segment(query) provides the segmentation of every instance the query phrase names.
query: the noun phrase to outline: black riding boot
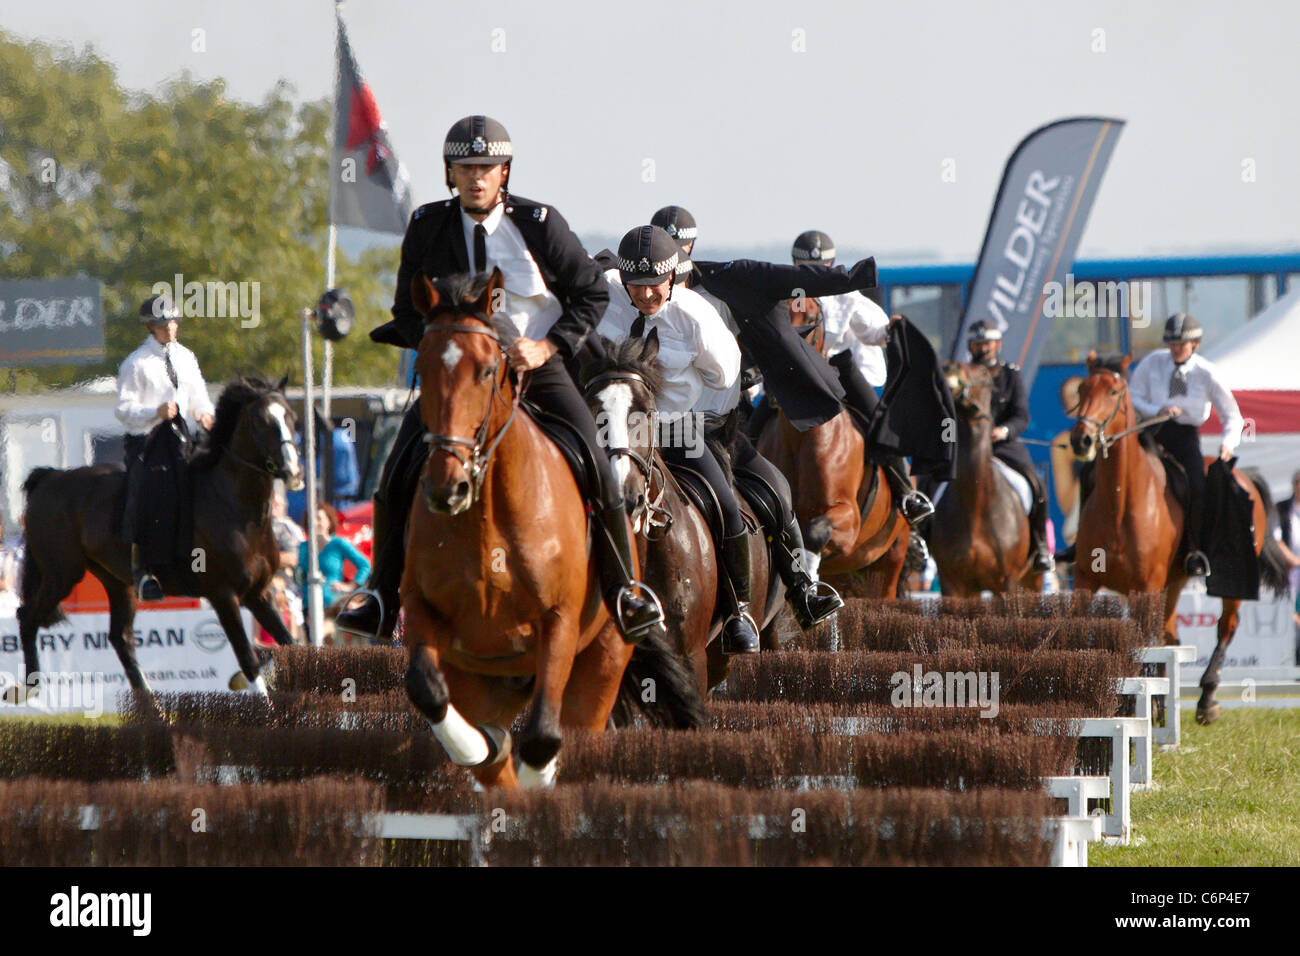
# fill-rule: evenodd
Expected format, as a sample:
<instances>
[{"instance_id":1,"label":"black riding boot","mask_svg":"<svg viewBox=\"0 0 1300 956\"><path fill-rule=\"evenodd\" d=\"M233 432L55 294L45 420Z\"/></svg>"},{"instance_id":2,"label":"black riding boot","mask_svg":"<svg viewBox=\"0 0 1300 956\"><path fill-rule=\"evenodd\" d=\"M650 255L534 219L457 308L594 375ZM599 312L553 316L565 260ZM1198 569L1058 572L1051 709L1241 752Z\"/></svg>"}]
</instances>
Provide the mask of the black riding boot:
<instances>
[{"instance_id":1,"label":"black riding boot","mask_svg":"<svg viewBox=\"0 0 1300 956\"><path fill-rule=\"evenodd\" d=\"M399 587L404 569L406 514L394 516L385 502L377 497L373 500L373 527L372 568L367 587L359 591L365 595L364 603L353 609L341 611L336 618L336 628L362 637L387 641L392 639L400 608Z\"/></svg>"},{"instance_id":2,"label":"black riding boot","mask_svg":"<svg viewBox=\"0 0 1300 956\"><path fill-rule=\"evenodd\" d=\"M901 513L910 526L914 527L934 512L933 504L927 496L912 486L906 459L896 455L887 455L882 460L882 466Z\"/></svg>"},{"instance_id":3,"label":"black riding boot","mask_svg":"<svg viewBox=\"0 0 1300 956\"><path fill-rule=\"evenodd\" d=\"M748 533L743 532L723 539L721 551L722 567L727 578L728 591L732 598L730 613L722 629L721 650L726 655L757 653L761 650L759 630L749 611L749 604L751 596L751 566Z\"/></svg>"},{"instance_id":4,"label":"black riding boot","mask_svg":"<svg viewBox=\"0 0 1300 956\"><path fill-rule=\"evenodd\" d=\"M158 601L164 598L165 594L158 580L141 560L139 515L143 464L138 459L127 468L127 486L122 519L122 535L124 540L130 544L131 570L131 581L135 583L138 599L142 601Z\"/></svg>"},{"instance_id":5,"label":"black riding boot","mask_svg":"<svg viewBox=\"0 0 1300 956\"><path fill-rule=\"evenodd\" d=\"M1046 526L1048 507L1045 495L1036 483L1033 487L1034 501L1028 518L1030 530L1031 569L1036 572L1047 573L1055 570L1055 563L1051 552L1047 545Z\"/></svg>"},{"instance_id":6,"label":"black riding boot","mask_svg":"<svg viewBox=\"0 0 1300 956\"><path fill-rule=\"evenodd\" d=\"M606 603L624 640L630 644L638 644L653 632L663 641L667 635L663 610L657 595L646 585L634 579L630 570L635 566L624 506L620 503L599 508L593 512L597 523L594 533L602 592Z\"/></svg>"},{"instance_id":7,"label":"black riding boot","mask_svg":"<svg viewBox=\"0 0 1300 956\"><path fill-rule=\"evenodd\" d=\"M1211 573L1210 563L1204 549L1205 544L1202 532L1204 512L1204 501L1198 501L1193 497L1189 504L1185 521L1185 538L1187 549L1183 570L1191 577L1208 577Z\"/></svg>"},{"instance_id":8,"label":"black riding boot","mask_svg":"<svg viewBox=\"0 0 1300 956\"><path fill-rule=\"evenodd\" d=\"M807 630L822 622L844 606L844 601L835 589L824 582L814 581L808 573L803 558L805 551L801 531L797 520L791 517L776 540L772 553L779 574L786 587L788 601L801 628Z\"/></svg>"}]
</instances>

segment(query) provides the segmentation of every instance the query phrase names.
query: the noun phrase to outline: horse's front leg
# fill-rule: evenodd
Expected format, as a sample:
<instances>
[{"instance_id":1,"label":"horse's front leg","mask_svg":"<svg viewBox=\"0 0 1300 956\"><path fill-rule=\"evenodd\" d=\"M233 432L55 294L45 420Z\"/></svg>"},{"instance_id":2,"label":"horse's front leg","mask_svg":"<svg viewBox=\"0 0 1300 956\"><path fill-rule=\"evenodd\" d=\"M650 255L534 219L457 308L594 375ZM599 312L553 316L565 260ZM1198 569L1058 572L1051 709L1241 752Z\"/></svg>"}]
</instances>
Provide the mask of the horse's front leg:
<instances>
[{"instance_id":1,"label":"horse's front leg","mask_svg":"<svg viewBox=\"0 0 1300 956\"><path fill-rule=\"evenodd\" d=\"M514 787L517 783L509 757L511 744L508 726L525 699L524 695L513 696L486 678L451 667L441 668L436 641L447 631L421 597L407 595L402 602L407 624L406 638L410 651L405 683L408 697L429 722L433 733L454 763L471 768L480 782L486 786Z\"/></svg>"},{"instance_id":2,"label":"horse's front leg","mask_svg":"<svg viewBox=\"0 0 1300 956\"><path fill-rule=\"evenodd\" d=\"M254 591L246 595L243 602L259 625L268 632L279 645L289 645L293 643L293 639L286 626L280 614L271 602L265 591Z\"/></svg>"},{"instance_id":3,"label":"horse's front leg","mask_svg":"<svg viewBox=\"0 0 1300 956\"><path fill-rule=\"evenodd\" d=\"M253 649L241 617L239 599L232 590L226 589L206 596L218 617L250 690L264 697L269 696L265 679L261 676L261 665Z\"/></svg>"},{"instance_id":4,"label":"horse's front leg","mask_svg":"<svg viewBox=\"0 0 1300 956\"><path fill-rule=\"evenodd\" d=\"M565 690L571 678L578 641L580 607L552 609L544 614L538 624L538 637L535 650L536 668L533 702L526 724L520 736L518 751L520 762L517 770L521 786L527 787L550 786L554 783L562 739L560 719Z\"/></svg>"}]
</instances>

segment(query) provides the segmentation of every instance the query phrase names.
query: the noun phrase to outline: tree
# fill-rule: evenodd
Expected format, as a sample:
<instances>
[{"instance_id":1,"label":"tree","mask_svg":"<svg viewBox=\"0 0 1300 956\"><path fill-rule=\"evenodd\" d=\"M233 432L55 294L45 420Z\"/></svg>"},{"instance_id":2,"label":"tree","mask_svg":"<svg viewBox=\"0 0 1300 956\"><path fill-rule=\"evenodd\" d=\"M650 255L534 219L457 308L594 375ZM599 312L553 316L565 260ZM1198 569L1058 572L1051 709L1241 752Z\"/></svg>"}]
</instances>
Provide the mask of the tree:
<instances>
[{"instance_id":1,"label":"tree","mask_svg":"<svg viewBox=\"0 0 1300 956\"><path fill-rule=\"evenodd\" d=\"M301 382L299 310L314 304L324 286L330 103L321 100L294 106L291 86L282 81L256 106L227 98L224 81L196 82L188 73L153 94L131 94L119 85L114 68L89 46L79 52L38 42L22 43L0 34L0 243L0 279L88 276L102 281L107 358L99 364L12 370L20 388L65 384L111 374L144 337L136 312L157 282L172 285L176 274L198 283L246 283L244 304L258 303L258 322L210 309L182 322L182 341L195 351L207 380L218 381L236 372L260 372ZM398 352L371 344L365 332L389 317L397 250L374 247L353 261L339 252L338 283L349 290L358 311L358 329L336 348L335 381L341 384L391 383L396 375Z\"/></svg>"}]
</instances>

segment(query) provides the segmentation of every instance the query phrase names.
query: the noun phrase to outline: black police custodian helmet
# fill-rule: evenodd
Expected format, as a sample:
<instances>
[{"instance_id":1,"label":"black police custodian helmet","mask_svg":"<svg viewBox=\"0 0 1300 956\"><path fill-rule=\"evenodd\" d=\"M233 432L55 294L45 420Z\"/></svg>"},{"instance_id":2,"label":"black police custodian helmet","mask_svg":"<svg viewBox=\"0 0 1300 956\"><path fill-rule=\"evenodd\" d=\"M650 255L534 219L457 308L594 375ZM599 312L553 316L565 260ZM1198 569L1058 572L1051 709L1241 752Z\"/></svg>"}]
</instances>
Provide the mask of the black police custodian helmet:
<instances>
[{"instance_id":1,"label":"black police custodian helmet","mask_svg":"<svg viewBox=\"0 0 1300 956\"><path fill-rule=\"evenodd\" d=\"M986 320L979 320L971 324L968 334L968 340L978 342L1001 341L1003 332L994 324Z\"/></svg>"},{"instance_id":2,"label":"black police custodian helmet","mask_svg":"<svg viewBox=\"0 0 1300 956\"><path fill-rule=\"evenodd\" d=\"M677 241L680 248L684 251L687 245L695 240L698 234L696 221L690 212L681 206L671 205L659 209L650 220L651 224L664 230L672 238Z\"/></svg>"},{"instance_id":3,"label":"black police custodian helmet","mask_svg":"<svg viewBox=\"0 0 1300 956\"><path fill-rule=\"evenodd\" d=\"M792 259L796 265L807 262L819 264L832 265L835 257L836 251L832 240L827 234L816 230L811 230L800 234L795 240L791 251Z\"/></svg>"},{"instance_id":4,"label":"black police custodian helmet","mask_svg":"<svg viewBox=\"0 0 1300 956\"><path fill-rule=\"evenodd\" d=\"M156 295L148 298L141 304L138 314L141 322L146 325L161 324L173 319L179 320L182 314L171 301L170 296Z\"/></svg>"},{"instance_id":5,"label":"black police custodian helmet","mask_svg":"<svg viewBox=\"0 0 1300 956\"><path fill-rule=\"evenodd\" d=\"M1173 315L1166 321L1162 341L1167 344L1174 344L1200 341L1203 334L1202 326L1195 318L1185 313L1178 313Z\"/></svg>"},{"instance_id":6,"label":"black police custodian helmet","mask_svg":"<svg viewBox=\"0 0 1300 956\"><path fill-rule=\"evenodd\" d=\"M458 120L448 132L444 141L444 157L447 187L452 190L450 171L451 164L495 165L503 163L509 166L513 157L513 147L508 133L502 123L482 115L473 115Z\"/></svg>"},{"instance_id":7,"label":"black police custodian helmet","mask_svg":"<svg viewBox=\"0 0 1300 956\"><path fill-rule=\"evenodd\" d=\"M618 248L619 270L624 285L657 285L674 276L680 252L677 242L663 229L651 224L631 229L622 239Z\"/></svg>"}]
</instances>

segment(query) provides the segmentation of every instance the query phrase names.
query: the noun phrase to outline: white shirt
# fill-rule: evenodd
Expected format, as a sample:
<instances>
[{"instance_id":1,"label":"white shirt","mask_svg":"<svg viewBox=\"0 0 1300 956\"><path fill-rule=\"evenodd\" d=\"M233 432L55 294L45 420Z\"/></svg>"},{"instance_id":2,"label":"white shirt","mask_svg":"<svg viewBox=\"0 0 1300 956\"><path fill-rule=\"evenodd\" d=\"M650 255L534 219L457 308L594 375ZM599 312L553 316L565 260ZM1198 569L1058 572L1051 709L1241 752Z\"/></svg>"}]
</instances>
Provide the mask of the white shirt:
<instances>
[{"instance_id":1,"label":"white shirt","mask_svg":"<svg viewBox=\"0 0 1300 956\"><path fill-rule=\"evenodd\" d=\"M114 413L130 435L146 435L160 420L157 407L166 402L174 402L193 432L201 415L211 415L215 412L194 353L178 342L172 342L165 347L151 335L120 365L118 376L118 402ZM166 371L165 355L169 352L179 384L173 386Z\"/></svg>"},{"instance_id":2,"label":"white shirt","mask_svg":"<svg viewBox=\"0 0 1300 956\"><path fill-rule=\"evenodd\" d=\"M886 382L887 366L882 346L886 345L889 319L883 309L869 298L857 291L851 291L843 295L819 297L825 329L825 347L828 358L849 349L857 367L869 384L880 387Z\"/></svg>"},{"instance_id":3,"label":"white shirt","mask_svg":"<svg viewBox=\"0 0 1300 956\"><path fill-rule=\"evenodd\" d=\"M511 320L521 336L534 340L543 340L564 311L558 299L546 286L540 271L528 250L521 234L510 219L504 215L504 204L498 203L482 222L487 234L485 239L486 269L489 273L494 266L503 272L505 293L503 307L497 312ZM474 227L479 224L465 212L461 211L467 253L471 269L475 268L474 255Z\"/></svg>"},{"instance_id":4,"label":"white shirt","mask_svg":"<svg viewBox=\"0 0 1300 956\"><path fill-rule=\"evenodd\" d=\"M701 394L695 405L693 410L721 415L726 415L740 403L740 376L738 375L728 388L717 389L706 386L702 389ZM716 310L733 336L738 334L738 327L729 306L717 297L701 287L692 290ZM674 290L674 298L678 290Z\"/></svg>"},{"instance_id":5,"label":"white shirt","mask_svg":"<svg viewBox=\"0 0 1300 956\"><path fill-rule=\"evenodd\" d=\"M644 336L657 329L660 347L658 357L664 371L664 386L656 404L660 413L682 413L700 410L697 406L705 387L725 391L738 381L741 361L739 345L719 313L698 293L686 288L673 288L671 298L657 314L646 317ZM618 269L605 272L610 294L609 304L596 332L614 341L626 340L639 313L624 288Z\"/></svg>"},{"instance_id":6,"label":"white shirt","mask_svg":"<svg viewBox=\"0 0 1300 956\"><path fill-rule=\"evenodd\" d=\"M1231 453L1240 443L1244 423L1237 402L1231 393L1221 382L1214 364L1194 352L1182 365L1187 381L1187 394L1170 397L1169 384L1175 364L1168 350L1164 349L1148 355L1139 363L1130 379L1130 393L1134 407L1144 417L1154 417L1165 407L1174 406L1180 409L1180 414L1174 419L1177 423L1199 427L1207 421L1212 407L1217 411L1224 428L1222 443Z\"/></svg>"}]
</instances>

